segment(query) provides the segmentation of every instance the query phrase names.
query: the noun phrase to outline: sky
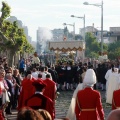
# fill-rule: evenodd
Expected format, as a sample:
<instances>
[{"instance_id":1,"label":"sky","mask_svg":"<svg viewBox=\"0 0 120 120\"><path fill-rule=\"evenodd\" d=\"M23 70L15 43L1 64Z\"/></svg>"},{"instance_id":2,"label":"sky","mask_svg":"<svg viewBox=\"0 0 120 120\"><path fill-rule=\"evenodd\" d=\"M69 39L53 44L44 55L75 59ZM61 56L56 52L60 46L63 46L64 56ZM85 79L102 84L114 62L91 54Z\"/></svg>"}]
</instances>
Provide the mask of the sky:
<instances>
[{"instance_id":1,"label":"sky","mask_svg":"<svg viewBox=\"0 0 120 120\"><path fill-rule=\"evenodd\" d=\"M36 31L38 28L39 27L43 27L47 28L51 30L55 28L64 28L63 23L70 24L74 24L75 22L75 33L78 34L79 32L79 28L83 28L83 19L70 17L72 15L83 17L85 13L85 25L88 26L92 26L94 22L94 26L100 29L101 25L101 8L91 5L85 5L82 3L87 2L88 2L92 4L101 4L101 0L0 0L1 2L4 1L8 3L8 4L11 8L11 16L15 16L16 17L24 23L22 24L28 27L28 32L30 37L31 36L33 41L36 41ZM105 30L109 30L109 27L116 27L120 26L120 0L103 0L103 29ZM69 31L73 31L73 27L68 25L67 28L68 26ZM0 7L1 9L2 5L0 2Z\"/></svg>"}]
</instances>

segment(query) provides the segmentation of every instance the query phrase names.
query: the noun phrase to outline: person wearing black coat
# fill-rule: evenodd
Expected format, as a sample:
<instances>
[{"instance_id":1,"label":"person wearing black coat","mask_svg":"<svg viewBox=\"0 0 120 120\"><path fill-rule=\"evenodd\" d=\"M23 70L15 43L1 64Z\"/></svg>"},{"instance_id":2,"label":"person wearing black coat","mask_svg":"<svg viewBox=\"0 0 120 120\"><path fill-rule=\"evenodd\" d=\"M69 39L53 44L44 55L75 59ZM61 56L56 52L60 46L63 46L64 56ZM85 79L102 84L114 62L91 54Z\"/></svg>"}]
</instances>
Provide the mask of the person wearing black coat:
<instances>
[{"instance_id":1,"label":"person wearing black coat","mask_svg":"<svg viewBox=\"0 0 120 120\"><path fill-rule=\"evenodd\" d=\"M19 75L19 70L17 69L16 68L13 72L13 77L16 81L15 91L14 96L14 103L13 108L16 108L18 103L18 98L20 93L20 89L22 78L20 74Z\"/></svg>"},{"instance_id":2,"label":"person wearing black coat","mask_svg":"<svg viewBox=\"0 0 120 120\"><path fill-rule=\"evenodd\" d=\"M16 86L16 82L13 78L11 73L7 73L6 76L6 82L8 86L8 93L10 101L5 111L6 111L6 114L12 114L11 109L12 109L12 105L15 103L13 103L14 99L14 87Z\"/></svg>"}]
</instances>

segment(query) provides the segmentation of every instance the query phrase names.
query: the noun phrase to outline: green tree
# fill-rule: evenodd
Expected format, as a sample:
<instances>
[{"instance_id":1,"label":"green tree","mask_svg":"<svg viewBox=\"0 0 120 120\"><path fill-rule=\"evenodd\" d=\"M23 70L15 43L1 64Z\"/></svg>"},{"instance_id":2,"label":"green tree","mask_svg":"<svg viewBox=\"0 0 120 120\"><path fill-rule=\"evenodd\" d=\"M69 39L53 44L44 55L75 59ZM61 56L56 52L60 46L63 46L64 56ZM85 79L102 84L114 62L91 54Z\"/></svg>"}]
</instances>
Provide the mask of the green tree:
<instances>
[{"instance_id":1,"label":"green tree","mask_svg":"<svg viewBox=\"0 0 120 120\"><path fill-rule=\"evenodd\" d=\"M75 40L82 40L83 37L80 35L75 35Z\"/></svg>"},{"instance_id":2,"label":"green tree","mask_svg":"<svg viewBox=\"0 0 120 120\"><path fill-rule=\"evenodd\" d=\"M119 57L120 57L120 41L118 41L116 42L110 43L108 46L108 58L111 59L115 59Z\"/></svg>"},{"instance_id":3,"label":"green tree","mask_svg":"<svg viewBox=\"0 0 120 120\"><path fill-rule=\"evenodd\" d=\"M120 41L115 42L111 43L108 45L108 51L114 51L115 49L120 47Z\"/></svg>"},{"instance_id":4,"label":"green tree","mask_svg":"<svg viewBox=\"0 0 120 120\"><path fill-rule=\"evenodd\" d=\"M85 53L87 57L93 57L91 58L95 57L95 58L99 56L98 54L101 50L101 43L99 43L96 39L96 38L92 33L88 32L88 34L87 32L85 37L86 43L86 48ZM103 44L104 51L107 51L108 47L106 44Z\"/></svg>"},{"instance_id":5,"label":"green tree","mask_svg":"<svg viewBox=\"0 0 120 120\"><path fill-rule=\"evenodd\" d=\"M2 28L2 24L5 19L10 16L10 8L6 2L2 2L1 14L0 21L0 28Z\"/></svg>"},{"instance_id":6,"label":"green tree","mask_svg":"<svg viewBox=\"0 0 120 120\"><path fill-rule=\"evenodd\" d=\"M4 46L2 46L2 49L5 50L9 51L9 56L8 61L9 59L8 63L10 67L11 66L13 65L13 58L15 54L19 51L21 52L25 51L26 50L26 51L30 50L29 51L33 50L32 46L29 44L24 33L24 30L23 29L18 27L17 21L15 21L12 23L6 20L7 17L10 16L10 7L6 4L8 3L2 2L2 6L3 4L1 11L2 13L0 18L0 22L1 26L0 27L0 31L2 35L3 41ZM26 49L25 50L24 49L26 45Z\"/></svg>"},{"instance_id":7,"label":"green tree","mask_svg":"<svg viewBox=\"0 0 120 120\"><path fill-rule=\"evenodd\" d=\"M96 39L93 35L93 34L89 32L85 34L87 35L85 37L86 43L86 49L85 53L87 57L93 56L94 54L92 53L98 54L98 53L100 50L100 46Z\"/></svg>"}]
</instances>

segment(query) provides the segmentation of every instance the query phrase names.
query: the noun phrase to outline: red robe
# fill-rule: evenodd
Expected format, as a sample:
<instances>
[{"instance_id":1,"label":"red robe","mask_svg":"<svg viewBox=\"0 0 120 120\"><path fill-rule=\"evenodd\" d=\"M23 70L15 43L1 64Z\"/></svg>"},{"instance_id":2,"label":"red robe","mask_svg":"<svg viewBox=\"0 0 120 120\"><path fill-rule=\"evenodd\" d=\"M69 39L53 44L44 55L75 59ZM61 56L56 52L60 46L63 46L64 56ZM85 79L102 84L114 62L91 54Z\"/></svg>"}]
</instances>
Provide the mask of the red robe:
<instances>
[{"instance_id":1,"label":"red robe","mask_svg":"<svg viewBox=\"0 0 120 120\"><path fill-rule=\"evenodd\" d=\"M43 94L44 95L50 98L53 102L54 106L53 111L54 109L54 115L55 115L55 104L56 90L56 83L52 80L47 78L47 80L46 78L43 82L48 86L46 86L44 91ZM54 117L55 117L55 116L54 116Z\"/></svg>"},{"instance_id":2,"label":"red robe","mask_svg":"<svg viewBox=\"0 0 120 120\"><path fill-rule=\"evenodd\" d=\"M2 109L1 111L0 109L0 120L4 120L3 113Z\"/></svg>"},{"instance_id":3,"label":"red robe","mask_svg":"<svg viewBox=\"0 0 120 120\"><path fill-rule=\"evenodd\" d=\"M56 90L56 83L52 80L47 78L47 80L46 78L43 82L48 86L46 86L44 91L43 94L44 95L48 97L53 101L55 100Z\"/></svg>"},{"instance_id":4,"label":"red robe","mask_svg":"<svg viewBox=\"0 0 120 120\"><path fill-rule=\"evenodd\" d=\"M76 101L75 111L76 117L77 119L75 120L104 120L104 114L102 106L100 93L98 91L94 90L91 88L86 88L83 90L78 91Z\"/></svg>"},{"instance_id":5,"label":"red robe","mask_svg":"<svg viewBox=\"0 0 120 120\"><path fill-rule=\"evenodd\" d=\"M114 90L113 95L112 106L112 110L119 108L120 108L120 89L115 91Z\"/></svg>"},{"instance_id":6,"label":"red robe","mask_svg":"<svg viewBox=\"0 0 120 120\"><path fill-rule=\"evenodd\" d=\"M32 96L35 92L35 88L32 84L35 79L35 78L30 79L32 80L25 78L23 79L25 80L23 80L21 85L22 89L20 93L18 104L18 110L25 106L25 100L26 100Z\"/></svg>"},{"instance_id":7,"label":"red robe","mask_svg":"<svg viewBox=\"0 0 120 120\"><path fill-rule=\"evenodd\" d=\"M53 101L49 98L48 97L43 95L39 93L33 95L28 99L26 100L25 105L32 108L33 109L38 110L39 109L43 109L47 110L50 114L52 118L52 120L54 120L54 108L53 110L54 106Z\"/></svg>"}]
</instances>

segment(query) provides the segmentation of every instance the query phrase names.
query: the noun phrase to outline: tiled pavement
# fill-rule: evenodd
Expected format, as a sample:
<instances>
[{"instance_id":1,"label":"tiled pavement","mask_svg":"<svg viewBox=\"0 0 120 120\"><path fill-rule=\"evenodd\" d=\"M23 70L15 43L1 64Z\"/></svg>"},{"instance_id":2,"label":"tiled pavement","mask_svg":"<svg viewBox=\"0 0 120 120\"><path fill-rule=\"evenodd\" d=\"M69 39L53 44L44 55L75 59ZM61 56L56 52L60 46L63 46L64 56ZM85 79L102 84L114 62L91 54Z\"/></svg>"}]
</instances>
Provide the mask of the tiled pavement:
<instances>
[{"instance_id":1,"label":"tiled pavement","mask_svg":"<svg viewBox=\"0 0 120 120\"><path fill-rule=\"evenodd\" d=\"M62 118L66 116L68 108L69 108L70 102L72 97L73 91L61 91L56 101L56 118ZM105 101L105 93L103 90L101 93L103 106L105 114L105 117L108 115L111 110L111 106L109 105L106 106ZM16 117L17 111L15 110L12 111L13 114L11 115L7 115L8 120L16 120Z\"/></svg>"}]
</instances>

